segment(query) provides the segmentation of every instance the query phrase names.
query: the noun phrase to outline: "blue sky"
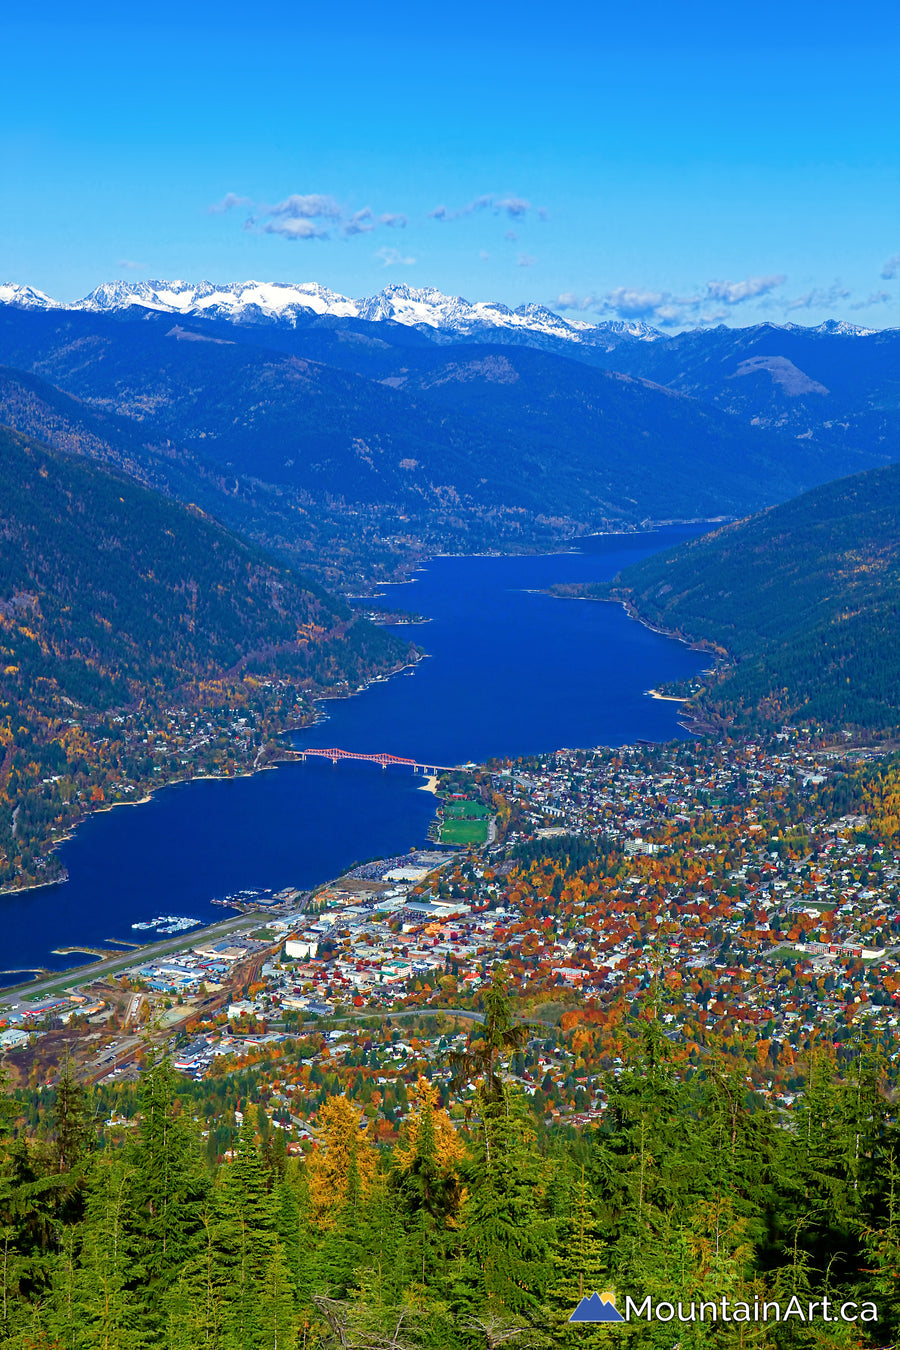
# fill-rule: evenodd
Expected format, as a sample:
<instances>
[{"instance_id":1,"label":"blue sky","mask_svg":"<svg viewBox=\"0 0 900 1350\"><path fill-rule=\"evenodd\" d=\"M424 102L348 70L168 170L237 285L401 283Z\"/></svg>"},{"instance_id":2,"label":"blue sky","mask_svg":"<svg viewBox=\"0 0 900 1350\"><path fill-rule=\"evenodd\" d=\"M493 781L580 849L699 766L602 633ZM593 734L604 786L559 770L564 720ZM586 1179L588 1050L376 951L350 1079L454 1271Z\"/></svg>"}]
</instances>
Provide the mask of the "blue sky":
<instances>
[{"instance_id":1,"label":"blue sky","mask_svg":"<svg viewBox=\"0 0 900 1350\"><path fill-rule=\"evenodd\" d=\"M878 327L900 324L900 6L884 3L722 3L540 4L370 4L246 3L62 4L49 0L34 18L5 19L0 118L0 280L22 281L69 301L112 278L315 281L355 297L397 281L514 305L533 300L584 318L635 317L673 328L703 323L816 322L832 316Z\"/></svg>"}]
</instances>

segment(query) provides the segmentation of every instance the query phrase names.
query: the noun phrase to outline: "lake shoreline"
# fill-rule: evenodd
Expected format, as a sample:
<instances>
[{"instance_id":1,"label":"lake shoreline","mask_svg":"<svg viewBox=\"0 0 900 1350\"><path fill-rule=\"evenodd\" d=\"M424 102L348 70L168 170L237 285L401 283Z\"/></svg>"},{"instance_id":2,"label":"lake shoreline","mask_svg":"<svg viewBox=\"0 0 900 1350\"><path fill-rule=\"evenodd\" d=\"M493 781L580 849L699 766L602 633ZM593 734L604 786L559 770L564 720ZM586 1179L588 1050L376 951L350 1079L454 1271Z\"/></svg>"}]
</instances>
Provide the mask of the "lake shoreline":
<instances>
[{"instance_id":1,"label":"lake shoreline","mask_svg":"<svg viewBox=\"0 0 900 1350\"><path fill-rule=\"evenodd\" d=\"M125 925L164 910L212 922L211 899L253 888L276 892L288 886L306 889L338 876L355 858L389 856L422 846L434 811L434 778L375 772L372 765L351 763L294 772L288 766L305 746L336 746L352 755L382 752L391 759L446 766L542 753L563 746L628 745L643 740L659 743L691 735L672 700L647 697L647 689L664 690L668 681L694 678L701 659L683 645L632 627L619 612L549 606L540 591L563 579L606 581L630 559L670 545L671 535L598 541L590 552L520 557L446 559L424 570L405 593L391 592L399 610L417 610L434 618L428 660L404 652L388 678L327 690L265 744L245 747L243 762L226 774L222 766L147 784L124 800L98 802L53 843L69 878L46 877L33 886L8 888L2 900L11 936L4 966L22 970L52 967L60 956L44 955L50 946L91 948L124 937ZM143 805L155 801L155 811L111 814L116 805ZM197 781L196 793L167 794L159 790ZM95 813L98 819L90 831L79 828ZM283 763L283 774L263 773Z\"/></svg>"},{"instance_id":2,"label":"lake shoreline","mask_svg":"<svg viewBox=\"0 0 900 1350\"><path fill-rule=\"evenodd\" d=\"M144 791L144 795L129 800L89 804L83 816L55 840L47 856L53 856L59 847L74 838L76 834L89 820L121 808L145 806L167 789L203 781L233 781L252 778L259 774L276 769L280 763L298 762L302 756L288 747L278 747L263 762L259 762L262 747L252 765L233 772L191 774L169 779ZM284 728L278 735L287 736L307 730L328 720L328 715L318 710L318 704L327 701L342 701L354 698L364 693L375 683L387 682L409 670L413 670L425 657L425 653L414 662L407 662L391 671L386 677L374 677L361 686L344 693L326 693L313 700L314 711L308 721ZM71 879L65 868L64 873L46 881L34 881L26 884L0 887L0 898L39 891L66 884Z\"/></svg>"}]
</instances>

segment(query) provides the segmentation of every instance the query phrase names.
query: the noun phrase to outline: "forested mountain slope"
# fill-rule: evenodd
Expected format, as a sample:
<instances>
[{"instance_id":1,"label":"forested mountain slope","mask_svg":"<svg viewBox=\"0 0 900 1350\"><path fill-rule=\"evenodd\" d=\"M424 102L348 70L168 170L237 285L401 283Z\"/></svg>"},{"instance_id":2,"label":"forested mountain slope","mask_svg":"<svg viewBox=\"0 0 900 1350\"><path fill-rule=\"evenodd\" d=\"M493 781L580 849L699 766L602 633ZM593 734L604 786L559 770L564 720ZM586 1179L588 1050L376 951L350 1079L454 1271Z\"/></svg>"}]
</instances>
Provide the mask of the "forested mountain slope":
<instances>
[{"instance_id":1,"label":"forested mountain slope","mask_svg":"<svg viewBox=\"0 0 900 1350\"><path fill-rule=\"evenodd\" d=\"M900 727L900 645L897 640L900 617L900 466L891 466L824 485L789 502L652 557L623 571L603 594L626 601L646 621L726 650L735 663L723 670L700 700L720 714L744 719L789 720L886 733Z\"/></svg>"},{"instance_id":2,"label":"forested mountain slope","mask_svg":"<svg viewBox=\"0 0 900 1350\"><path fill-rule=\"evenodd\" d=\"M147 433L141 424L95 408L33 374L0 366L0 422L67 454L81 455L121 472L170 498L197 506L220 522L279 557L282 561L329 586L368 582L392 573L397 554L377 531L381 528L389 535L391 523L380 512L357 512L352 540L346 539L346 525L336 504L326 503L313 513L305 496L217 465L200 452Z\"/></svg>"},{"instance_id":3,"label":"forested mountain slope","mask_svg":"<svg viewBox=\"0 0 900 1350\"><path fill-rule=\"evenodd\" d=\"M411 533L423 538L450 513L460 520L451 533L464 536L479 521L478 543L491 534L500 542L512 516L519 531L546 529L549 520L560 533L657 518L728 515L769 504L830 476L879 462L879 455L818 446L754 427L683 394L549 353L515 347L409 344L397 346L354 329L312 330L314 356L305 354L306 329L291 335L291 351L272 351L256 329L177 322L168 314L34 313L0 307L0 361L38 376L98 410L127 419L148 443L171 453L198 456L239 494L251 479L276 505L273 541L307 526L301 515L343 514L344 535L356 532L355 512L384 514L383 536L393 536L404 519ZM267 538L262 518L254 535Z\"/></svg>"},{"instance_id":4,"label":"forested mountain slope","mask_svg":"<svg viewBox=\"0 0 900 1350\"><path fill-rule=\"evenodd\" d=\"M261 747L264 729L301 716L307 692L357 685L370 672L391 668L406 660L406 646L354 616L347 607L195 510L179 506L121 476L56 452L0 427L0 738L3 748L0 789L0 880L10 878L20 864L27 872L51 825L107 784L115 797L114 786L183 775L186 759L172 709L253 708L242 734L244 755ZM158 739L158 756L143 748L148 743L146 721ZM200 757L213 768L217 758L211 750ZM222 764L235 752L222 743Z\"/></svg>"}]
</instances>

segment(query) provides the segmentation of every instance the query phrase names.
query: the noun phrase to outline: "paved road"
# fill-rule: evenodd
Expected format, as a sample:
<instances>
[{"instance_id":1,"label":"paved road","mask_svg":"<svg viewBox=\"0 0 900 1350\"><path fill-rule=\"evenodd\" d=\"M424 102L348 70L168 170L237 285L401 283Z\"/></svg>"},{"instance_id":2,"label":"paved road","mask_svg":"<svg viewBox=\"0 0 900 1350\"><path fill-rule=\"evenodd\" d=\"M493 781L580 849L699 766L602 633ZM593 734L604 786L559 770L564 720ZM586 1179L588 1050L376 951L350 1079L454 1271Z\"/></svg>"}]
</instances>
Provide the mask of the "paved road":
<instances>
[{"instance_id":1,"label":"paved road","mask_svg":"<svg viewBox=\"0 0 900 1350\"><path fill-rule=\"evenodd\" d=\"M469 1009L437 1007L426 1005L422 1007L395 1011L388 1009L361 1009L356 1012L344 1014L335 1014L321 1019L315 1023L303 1023L302 1032L322 1030L322 1022L332 1023L375 1019L394 1019L429 1016L456 1016L480 1023L484 1022L483 1014ZM536 1019L522 1019L513 1019L522 1025L555 1029L557 1024Z\"/></svg>"}]
</instances>

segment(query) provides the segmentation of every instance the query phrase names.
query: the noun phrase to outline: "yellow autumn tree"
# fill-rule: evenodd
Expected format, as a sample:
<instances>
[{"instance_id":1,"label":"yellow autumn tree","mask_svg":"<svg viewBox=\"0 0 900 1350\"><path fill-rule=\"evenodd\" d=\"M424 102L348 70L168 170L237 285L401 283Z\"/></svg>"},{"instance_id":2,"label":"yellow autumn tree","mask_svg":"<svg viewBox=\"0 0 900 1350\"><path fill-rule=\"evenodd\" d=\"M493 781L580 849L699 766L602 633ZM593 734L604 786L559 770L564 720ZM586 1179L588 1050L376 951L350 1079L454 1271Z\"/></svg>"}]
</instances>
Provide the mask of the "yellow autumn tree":
<instances>
[{"instance_id":1,"label":"yellow autumn tree","mask_svg":"<svg viewBox=\"0 0 900 1350\"><path fill-rule=\"evenodd\" d=\"M401 1203L409 1219L417 1226L422 1247L422 1278L424 1283L426 1269L436 1255L433 1245L436 1234L441 1230L455 1225L465 1194L459 1175L464 1150L447 1112L437 1106L437 1090L421 1075L415 1090L413 1107L404 1125L401 1139L394 1151L393 1161L400 1187Z\"/></svg>"},{"instance_id":2,"label":"yellow autumn tree","mask_svg":"<svg viewBox=\"0 0 900 1350\"><path fill-rule=\"evenodd\" d=\"M400 1140L394 1149L394 1160L400 1171L405 1172L411 1170L425 1140L424 1136L430 1131L433 1135L435 1160L441 1170L447 1172L456 1170L464 1157L464 1149L447 1111L437 1106L438 1091L424 1076L420 1076L416 1085L410 1112L402 1126Z\"/></svg>"},{"instance_id":3,"label":"yellow autumn tree","mask_svg":"<svg viewBox=\"0 0 900 1350\"><path fill-rule=\"evenodd\" d=\"M365 1118L354 1103L344 1095L328 1097L319 1114L320 1143L309 1164L310 1195L314 1219L320 1226L329 1227L345 1199L350 1173L355 1168L363 1195L369 1191L375 1172L376 1158L374 1146L364 1130Z\"/></svg>"}]
</instances>

